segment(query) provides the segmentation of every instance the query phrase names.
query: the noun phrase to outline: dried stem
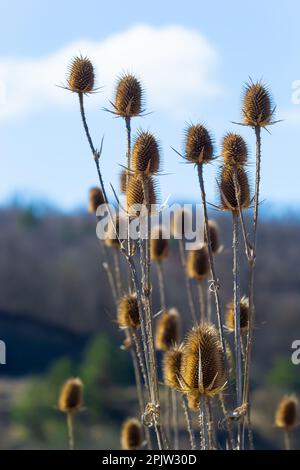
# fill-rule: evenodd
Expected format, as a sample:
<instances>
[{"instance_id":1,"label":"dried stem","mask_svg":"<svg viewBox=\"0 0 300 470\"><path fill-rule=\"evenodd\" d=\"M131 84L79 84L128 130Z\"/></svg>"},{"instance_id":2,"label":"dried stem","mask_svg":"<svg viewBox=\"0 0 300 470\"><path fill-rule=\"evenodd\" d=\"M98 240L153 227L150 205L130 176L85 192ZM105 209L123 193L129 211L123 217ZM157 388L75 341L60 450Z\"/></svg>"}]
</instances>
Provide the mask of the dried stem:
<instances>
[{"instance_id":1,"label":"dried stem","mask_svg":"<svg viewBox=\"0 0 300 470\"><path fill-rule=\"evenodd\" d=\"M204 282L205 281L201 280L197 282L197 286L199 302L200 312L200 323L201 323L205 322L206 318L206 310L205 293L205 289Z\"/></svg>"},{"instance_id":2,"label":"dried stem","mask_svg":"<svg viewBox=\"0 0 300 470\"><path fill-rule=\"evenodd\" d=\"M284 442L285 450L291 450L291 431L288 429L284 429Z\"/></svg>"},{"instance_id":3,"label":"dried stem","mask_svg":"<svg viewBox=\"0 0 300 470\"><path fill-rule=\"evenodd\" d=\"M224 357L227 381L227 384L230 389L230 381L228 361L226 353L226 346L224 334L223 321L221 313L221 310L219 294L219 284L218 280L216 276L213 257L211 244L210 233L208 223L208 216L207 211L206 196L203 177L203 164L198 164L198 175L202 201L204 224L204 228L205 236L207 241L207 245L209 261L211 276L211 288L214 294L219 333L220 337L221 344Z\"/></svg>"},{"instance_id":4,"label":"dried stem","mask_svg":"<svg viewBox=\"0 0 300 470\"><path fill-rule=\"evenodd\" d=\"M165 290L164 276L162 262L160 261L159 260L156 264L158 280L159 287L160 301L160 309L164 311L166 309Z\"/></svg>"},{"instance_id":5,"label":"dried stem","mask_svg":"<svg viewBox=\"0 0 300 470\"><path fill-rule=\"evenodd\" d=\"M181 402L185 418L188 432L191 449L191 450L195 450L196 448L195 439L194 434L192 428L191 420L185 396L183 395L181 399Z\"/></svg>"},{"instance_id":6,"label":"dried stem","mask_svg":"<svg viewBox=\"0 0 300 470\"><path fill-rule=\"evenodd\" d=\"M177 450L179 449L179 431L178 412L178 408L176 391L173 389L171 390L172 408L172 422L174 434L174 449Z\"/></svg>"},{"instance_id":7,"label":"dried stem","mask_svg":"<svg viewBox=\"0 0 300 470\"><path fill-rule=\"evenodd\" d=\"M234 212L232 213L233 221L233 282L234 304L234 324L235 328L234 332L235 338L235 357L236 391L236 407L240 407L242 404L242 364L241 341L240 318L240 291L239 268L239 256L238 249L239 245L238 232L238 214ZM238 424L237 449L241 449L241 425L239 421Z\"/></svg>"},{"instance_id":8,"label":"dried stem","mask_svg":"<svg viewBox=\"0 0 300 470\"><path fill-rule=\"evenodd\" d=\"M74 445L74 422L73 417L74 419L73 413L74 412L71 411L67 412L67 420L68 436L69 446L69 450L74 450L75 446Z\"/></svg>"},{"instance_id":9,"label":"dried stem","mask_svg":"<svg viewBox=\"0 0 300 470\"><path fill-rule=\"evenodd\" d=\"M190 279L187 277L186 272L186 260L184 248L184 243L182 239L179 239L179 248L181 263L183 268L186 287L188 302L190 311L194 324L197 324L197 320L195 308L192 291Z\"/></svg>"}]
</instances>

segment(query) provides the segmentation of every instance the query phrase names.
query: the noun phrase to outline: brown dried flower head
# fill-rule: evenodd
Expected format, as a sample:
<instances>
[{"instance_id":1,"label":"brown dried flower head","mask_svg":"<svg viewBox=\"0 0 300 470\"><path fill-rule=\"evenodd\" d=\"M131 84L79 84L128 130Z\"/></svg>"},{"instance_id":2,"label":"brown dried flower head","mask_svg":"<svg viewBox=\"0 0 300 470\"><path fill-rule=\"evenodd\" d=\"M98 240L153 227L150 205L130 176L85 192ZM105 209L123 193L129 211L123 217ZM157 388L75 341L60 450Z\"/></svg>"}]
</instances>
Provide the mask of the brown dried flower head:
<instances>
[{"instance_id":1,"label":"brown dried flower head","mask_svg":"<svg viewBox=\"0 0 300 470\"><path fill-rule=\"evenodd\" d=\"M213 325L203 324L203 325L193 328L188 334L184 343L181 372L181 379L186 392L196 395L202 394L212 396L217 394L224 389L226 382L226 378L224 358L222 348L217 330Z\"/></svg>"},{"instance_id":2,"label":"brown dried flower head","mask_svg":"<svg viewBox=\"0 0 300 470\"><path fill-rule=\"evenodd\" d=\"M160 262L164 260L168 257L169 253L169 242L167 238L164 238L164 232L162 227L160 226L153 232L152 237L150 243L150 250L151 260Z\"/></svg>"},{"instance_id":3,"label":"brown dried flower head","mask_svg":"<svg viewBox=\"0 0 300 470\"><path fill-rule=\"evenodd\" d=\"M222 155L225 165L244 165L247 161L248 151L246 143L244 139L240 135L233 133L227 133L224 137L222 145Z\"/></svg>"},{"instance_id":4,"label":"brown dried flower head","mask_svg":"<svg viewBox=\"0 0 300 470\"><path fill-rule=\"evenodd\" d=\"M129 418L123 423L121 431L121 446L123 450L135 450L141 447L143 442L142 428L141 424L137 419L133 418Z\"/></svg>"},{"instance_id":5,"label":"brown dried flower head","mask_svg":"<svg viewBox=\"0 0 300 470\"><path fill-rule=\"evenodd\" d=\"M277 427L287 429L291 429L297 425L299 420L299 403L297 397L294 395L290 395L282 398L277 407L275 419L275 423Z\"/></svg>"},{"instance_id":6,"label":"brown dried flower head","mask_svg":"<svg viewBox=\"0 0 300 470\"><path fill-rule=\"evenodd\" d=\"M130 328L137 329L140 325L140 321L138 305L136 295L131 294L127 294L122 297L119 302L118 307L117 316L118 320L118 324L123 328Z\"/></svg>"},{"instance_id":7,"label":"brown dried flower head","mask_svg":"<svg viewBox=\"0 0 300 470\"><path fill-rule=\"evenodd\" d=\"M220 242L220 237L219 228L216 222L215 221L210 219L208 222L209 233L211 245L212 252L216 255L217 254L222 250L222 246ZM207 244L206 235L205 237L205 241Z\"/></svg>"},{"instance_id":8,"label":"brown dried flower head","mask_svg":"<svg viewBox=\"0 0 300 470\"><path fill-rule=\"evenodd\" d=\"M204 246L199 249L195 250L189 250L187 255L187 259L186 270L187 275L190 279L203 280L208 278L210 274L210 270L208 252L207 248L208 247Z\"/></svg>"},{"instance_id":9,"label":"brown dried flower head","mask_svg":"<svg viewBox=\"0 0 300 470\"><path fill-rule=\"evenodd\" d=\"M98 207L105 203L104 199L103 194L100 188L96 187L94 187L90 189L89 194L89 204L88 209L90 213L96 213Z\"/></svg>"},{"instance_id":10,"label":"brown dried flower head","mask_svg":"<svg viewBox=\"0 0 300 470\"><path fill-rule=\"evenodd\" d=\"M243 296L240 301L240 327L241 331L245 331L248 329L249 317L249 299L245 296ZM226 326L229 331L234 331L235 329L234 306L234 302L232 301L227 305L226 314Z\"/></svg>"},{"instance_id":11,"label":"brown dried flower head","mask_svg":"<svg viewBox=\"0 0 300 470\"><path fill-rule=\"evenodd\" d=\"M138 176L131 176L128 187L127 194L127 210L131 217L139 217L144 209L146 212L146 202L145 197L142 177ZM148 199L148 203L152 212L153 212L157 201L156 194L156 190L153 179L151 177L147 177L144 181Z\"/></svg>"},{"instance_id":12,"label":"brown dried flower head","mask_svg":"<svg viewBox=\"0 0 300 470\"><path fill-rule=\"evenodd\" d=\"M132 168L134 172L139 173L143 173L147 175L151 175L156 173L159 171L160 161L160 152L158 143L154 135L149 132L142 131L138 133L138 134L135 140L132 153Z\"/></svg>"},{"instance_id":13,"label":"brown dried flower head","mask_svg":"<svg viewBox=\"0 0 300 470\"><path fill-rule=\"evenodd\" d=\"M156 326L155 337L155 342L157 350L166 351L178 344L179 340L179 334L180 320L178 312L175 308L173 308L164 311L158 318Z\"/></svg>"},{"instance_id":14,"label":"brown dried flower head","mask_svg":"<svg viewBox=\"0 0 300 470\"><path fill-rule=\"evenodd\" d=\"M86 94L91 93L94 89L95 76L94 72L94 68L92 63L89 58L80 56L73 57L73 59L71 64L69 68L69 74L67 84L68 89L74 92Z\"/></svg>"},{"instance_id":15,"label":"brown dried flower head","mask_svg":"<svg viewBox=\"0 0 300 470\"><path fill-rule=\"evenodd\" d=\"M275 109L272 103L272 99L269 90L260 82L255 83L251 82L245 86L243 98L242 110L243 114L243 120L245 124L254 127L265 127L272 124L272 118L274 114Z\"/></svg>"},{"instance_id":16,"label":"brown dried flower head","mask_svg":"<svg viewBox=\"0 0 300 470\"><path fill-rule=\"evenodd\" d=\"M213 142L211 137L206 127L201 124L197 124L195 125L190 125L187 129L185 133L185 157L187 160L196 164L209 163L213 158Z\"/></svg>"},{"instance_id":17,"label":"brown dried flower head","mask_svg":"<svg viewBox=\"0 0 300 470\"><path fill-rule=\"evenodd\" d=\"M239 202L241 209L247 209L250 205L250 190L248 178L247 174L243 168L241 167L234 169L231 166L225 165L222 170L219 184L220 198L221 202L221 206L223 210L230 211L234 212L239 210ZM235 170L236 172L237 187L239 191L239 196L238 198L235 189L234 174Z\"/></svg>"},{"instance_id":18,"label":"brown dried flower head","mask_svg":"<svg viewBox=\"0 0 300 470\"><path fill-rule=\"evenodd\" d=\"M143 90L140 82L134 75L130 74L124 74L118 81L116 89L114 106L116 114L123 117L134 117L140 115L142 111L143 95Z\"/></svg>"},{"instance_id":19,"label":"brown dried flower head","mask_svg":"<svg viewBox=\"0 0 300 470\"><path fill-rule=\"evenodd\" d=\"M182 346L175 346L166 351L164 355L163 362L163 372L164 382L168 387L173 388L177 390L181 390L180 378L180 374L182 355Z\"/></svg>"},{"instance_id":20,"label":"brown dried flower head","mask_svg":"<svg viewBox=\"0 0 300 470\"><path fill-rule=\"evenodd\" d=\"M83 395L83 386L82 381L78 378L69 378L63 385L61 389L59 397L58 406L59 410L68 413L73 412L80 409L82 405Z\"/></svg>"}]
</instances>

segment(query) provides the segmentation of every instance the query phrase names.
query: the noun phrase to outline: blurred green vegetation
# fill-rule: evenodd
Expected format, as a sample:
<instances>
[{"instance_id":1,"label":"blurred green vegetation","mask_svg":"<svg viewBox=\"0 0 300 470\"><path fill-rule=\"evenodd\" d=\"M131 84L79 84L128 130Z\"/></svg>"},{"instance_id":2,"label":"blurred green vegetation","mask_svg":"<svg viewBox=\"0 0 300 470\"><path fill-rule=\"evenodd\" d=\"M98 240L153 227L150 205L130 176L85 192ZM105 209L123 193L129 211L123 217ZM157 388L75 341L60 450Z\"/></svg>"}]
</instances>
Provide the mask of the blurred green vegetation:
<instances>
[{"instance_id":1,"label":"blurred green vegetation","mask_svg":"<svg viewBox=\"0 0 300 470\"><path fill-rule=\"evenodd\" d=\"M26 438L45 446L60 448L66 441L66 434L65 415L58 410L56 406L60 389L65 380L73 376L78 376L82 379L84 386L84 409L76 416L77 426L77 432L79 436L85 432L85 428L107 418L112 422L119 422L126 414L115 399L115 389L121 386L132 385L134 380L130 358L127 352L121 350L114 339L102 334L91 339L79 363L74 363L68 358L63 358L54 363L44 375L32 378L23 394L15 405L11 412L13 422L23 428L26 433Z\"/></svg>"},{"instance_id":2,"label":"blurred green vegetation","mask_svg":"<svg viewBox=\"0 0 300 470\"><path fill-rule=\"evenodd\" d=\"M292 363L290 357L280 356L276 360L273 366L268 374L266 378L268 385L274 386L286 392L291 392L300 393L300 375L297 370L297 366Z\"/></svg>"}]
</instances>

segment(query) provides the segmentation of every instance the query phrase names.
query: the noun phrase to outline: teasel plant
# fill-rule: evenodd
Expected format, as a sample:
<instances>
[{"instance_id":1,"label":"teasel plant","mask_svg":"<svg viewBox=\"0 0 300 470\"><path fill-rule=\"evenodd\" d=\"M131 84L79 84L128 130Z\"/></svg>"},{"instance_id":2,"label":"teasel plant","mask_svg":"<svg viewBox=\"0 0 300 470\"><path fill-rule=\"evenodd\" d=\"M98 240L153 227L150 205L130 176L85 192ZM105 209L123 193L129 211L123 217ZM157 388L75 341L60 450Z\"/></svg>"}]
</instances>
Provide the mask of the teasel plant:
<instances>
[{"instance_id":1,"label":"teasel plant","mask_svg":"<svg viewBox=\"0 0 300 470\"><path fill-rule=\"evenodd\" d=\"M129 267L133 288L136 294L140 312L142 339L145 350L145 358L149 387L149 398L143 414L143 421L145 425L154 427L156 433L159 450L163 448L162 432L159 413L160 413L159 394L154 346L153 330L151 312L148 304L144 317L143 296L145 292L140 286L137 271L131 250L126 249L124 240L120 240L110 208L108 203L108 199L103 180L100 165L100 158L102 154L103 146L103 138L99 149L96 148L93 142L87 122L84 105L84 96L96 92L95 83L95 75L92 63L88 58L80 56L74 58L69 69L66 88L72 92L78 95L80 108L80 112L84 129L95 163L100 186L111 222L122 254L124 255ZM142 177L142 186L144 190L145 182ZM125 192L129 193L129 182Z\"/></svg>"},{"instance_id":2,"label":"teasel plant","mask_svg":"<svg viewBox=\"0 0 300 470\"><path fill-rule=\"evenodd\" d=\"M69 449L73 451L75 447L74 440L74 414L79 411L82 407L83 395L83 386L82 381L78 378L69 378L63 385L60 392L58 400L58 409L66 414L67 420L67 424L69 444Z\"/></svg>"},{"instance_id":3,"label":"teasel plant","mask_svg":"<svg viewBox=\"0 0 300 470\"><path fill-rule=\"evenodd\" d=\"M143 432L141 423L135 418L129 418L122 423L121 434L121 446L122 450L131 450L131 451L139 449L143 446Z\"/></svg>"},{"instance_id":4,"label":"teasel plant","mask_svg":"<svg viewBox=\"0 0 300 470\"><path fill-rule=\"evenodd\" d=\"M283 397L280 401L277 407L275 417L275 426L283 430L284 434L284 442L285 450L291 450L292 446L291 440L293 431L296 426L299 425L299 401L295 395L289 395Z\"/></svg>"},{"instance_id":5,"label":"teasel plant","mask_svg":"<svg viewBox=\"0 0 300 470\"><path fill-rule=\"evenodd\" d=\"M276 106L274 105L272 96L267 86L260 81L254 82L251 78L249 82L246 84L243 91L242 106L242 122L236 122L235 124L251 127L254 131L255 135L256 152L255 175L255 188L253 200L253 210L252 233L250 238L247 234L243 218L240 210L240 215L245 245L246 256L248 261L250 274L249 275L249 324L245 355L244 385L243 394L243 402L247 404L248 408L247 415L250 423L250 406L249 393L250 377L251 355L253 343L253 333L255 321L255 308L254 299L255 277L255 268L257 253L257 238L259 214L260 196L261 168L262 149L261 140L261 132L263 128L268 132L268 127L281 121L275 119ZM243 419L243 440L245 431L245 422Z\"/></svg>"}]
</instances>

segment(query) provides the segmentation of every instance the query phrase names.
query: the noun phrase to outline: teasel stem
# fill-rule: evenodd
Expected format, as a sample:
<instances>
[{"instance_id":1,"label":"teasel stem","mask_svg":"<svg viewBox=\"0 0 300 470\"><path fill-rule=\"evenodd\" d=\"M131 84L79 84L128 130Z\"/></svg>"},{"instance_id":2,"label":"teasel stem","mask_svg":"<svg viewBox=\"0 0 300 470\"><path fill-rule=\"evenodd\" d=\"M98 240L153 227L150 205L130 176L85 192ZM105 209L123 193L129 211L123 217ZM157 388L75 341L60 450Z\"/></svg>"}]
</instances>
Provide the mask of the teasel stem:
<instances>
[{"instance_id":1,"label":"teasel stem","mask_svg":"<svg viewBox=\"0 0 300 470\"><path fill-rule=\"evenodd\" d=\"M150 375L149 380L151 388L150 389L152 397L152 401L158 412L158 420L154 424L158 442L159 450L163 450L163 430L161 425L159 416L160 412L160 406L157 367L154 342L153 325L153 320L151 296L151 280L150 276L151 272L150 247L151 229L150 223L151 216L149 202L149 196L144 176L142 176L142 182L144 197L146 203L147 219L147 231L145 239L141 241L141 245L144 249L142 254L141 261L143 276L143 292L145 308L146 324L147 338L149 357Z\"/></svg>"},{"instance_id":2,"label":"teasel stem","mask_svg":"<svg viewBox=\"0 0 300 470\"><path fill-rule=\"evenodd\" d=\"M211 402L211 398L208 396L205 397L206 413L207 417L208 437L208 446L209 450L213 449L215 445L213 421L212 411Z\"/></svg>"},{"instance_id":3,"label":"teasel stem","mask_svg":"<svg viewBox=\"0 0 300 470\"><path fill-rule=\"evenodd\" d=\"M208 323L211 323L212 310L211 301L211 293L209 289L209 286L207 286L206 294L207 316Z\"/></svg>"},{"instance_id":4,"label":"teasel stem","mask_svg":"<svg viewBox=\"0 0 300 470\"><path fill-rule=\"evenodd\" d=\"M110 265L108 256L105 245L101 243L100 245L104 260L102 264L103 268L106 273L108 281L112 294L115 305L117 306L118 300L118 299L115 282L113 274Z\"/></svg>"},{"instance_id":5,"label":"teasel stem","mask_svg":"<svg viewBox=\"0 0 300 470\"><path fill-rule=\"evenodd\" d=\"M284 444L285 450L291 450L291 432L290 430L285 428L283 431L284 433Z\"/></svg>"},{"instance_id":6,"label":"teasel stem","mask_svg":"<svg viewBox=\"0 0 300 470\"><path fill-rule=\"evenodd\" d=\"M132 331L132 337L134 342L136 353L136 355L138 359L140 368L143 378L144 384L149 394L149 387L148 378L146 373L145 366L143 359L142 351L140 346L140 342L138 337L134 331Z\"/></svg>"},{"instance_id":7,"label":"teasel stem","mask_svg":"<svg viewBox=\"0 0 300 470\"><path fill-rule=\"evenodd\" d=\"M74 426L73 413L72 411L68 411L67 414L67 422L68 434L69 446L69 450L74 450Z\"/></svg>"},{"instance_id":8,"label":"teasel stem","mask_svg":"<svg viewBox=\"0 0 300 470\"><path fill-rule=\"evenodd\" d=\"M164 276L162 263L161 261L157 261L156 264L158 280L159 287L160 301L160 307L163 312L166 308L165 291L165 289Z\"/></svg>"},{"instance_id":9,"label":"teasel stem","mask_svg":"<svg viewBox=\"0 0 300 470\"><path fill-rule=\"evenodd\" d=\"M171 442L171 438L172 420L172 397L171 388L167 387L166 386L165 403L166 408L165 413L165 418L166 424L165 424L167 439L168 437L169 442Z\"/></svg>"},{"instance_id":10,"label":"teasel stem","mask_svg":"<svg viewBox=\"0 0 300 470\"><path fill-rule=\"evenodd\" d=\"M127 116L126 118L125 116L126 133L127 139L127 150L126 154L127 160L126 181L126 196L128 193L129 180L131 168L131 118ZM130 216L128 213L127 222L128 220L127 231L128 241L127 239L128 247L128 253L131 253L132 249L132 245L130 235ZM132 289L132 283L133 282L129 281L129 288Z\"/></svg>"},{"instance_id":11,"label":"teasel stem","mask_svg":"<svg viewBox=\"0 0 300 470\"><path fill-rule=\"evenodd\" d=\"M230 391L231 389L229 370L228 361L226 353L226 349L224 333L219 294L219 285L218 280L216 276L214 263L211 244L210 233L208 223L208 216L207 211L206 196L204 184L203 173L203 164L198 164L198 176L201 194L204 222L204 229L206 237L208 254L211 276L211 283L215 301L216 310L220 340L224 357L225 367L226 372L227 384Z\"/></svg>"},{"instance_id":12,"label":"teasel stem","mask_svg":"<svg viewBox=\"0 0 300 470\"><path fill-rule=\"evenodd\" d=\"M120 266L120 254L119 250L115 250L115 248L113 253L114 259L114 263L115 273L116 283L118 298L120 298L122 294L122 284Z\"/></svg>"},{"instance_id":13,"label":"teasel stem","mask_svg":"<svg viewBox=\"0 0 300 470\"><path fill-rule=\"evenodd\" d=\"M191 450L196 450L196 447L194 434L192 428L191 420L188 408L186 401L186 397L183 395L182 395L181 399L182 409L183 407L184 416L186 421L187 429L189 437L190 447L191 445Z\"/></svg>"},{"instance_id":14,"label":"teasel stem","mask_svg":"<svg viewBox=\"0 0 300 470\"><path fill-rule=\"evenodd\" d=\"M204 282L205 281L201 280L197 282L197 286L199 302L200 312L200 324L206 321L206 314L205 295L205 289Z\"/></svg>"},{"instance_id":15,"label":"teasel stem","mask_svg":"<svg viewBox=\"0 0 300 470\"><path fill-rule=\"evenodd\" d=\"M184 273L187 295L189 307L192 317L194 324L197 324L197 321L195 307L193 297L190 280L187 276L186 273L186 258L184 248L184 243L182 239L179 239L179 246L180 258Z\"/></svg>"},{"instance_id":16,"label":"teasel stem","mask_svg":"<svg viewBox=\"0 0 300 470\"><path fill-rule=\"evenodd\" d=\"M219 399L222 411L224 415L226 426L229 438L228 443L229 450L234 448L234 440L233 435L231 422L228 419L228 412L226 407L223 393L221 392L219 395Z\"/></svg>"},{"instance_id":17,"label":"teasel stem","mask_svg":"<svg viewBox=\"0 0 300 470\"><path fill-rule=\"evenodd\" d=\"M199 416L200 436L200 446L201 450L208 450L208 434L207 425L206 412L206 408L205 397L201 394L200 393L199 404Z\"/></svg>"},{"instance_id":18,"label":"teasel stem","mask_svg":"<svg viewBox=\"0 0 300 470\"><path fill-rule=\"evenodd\" d=\"M177 399L176 390L172 389L171 391L172 407L172 412L174 436L174 449L177 450L179 449L179 431L178 412L178 406Z\"/></svg>"},{"instance_id":19,"label":"teasel stem","mask_svg":"<svg viewBox=\"0 0 300 470\"><path fill-rule=\"evenodd\" d=\"M239 245L238 234L238 216L236 212L232 212L233 222L233 280L234 302L234 316L235 328L234 332L235 338L235 363L236 385L236 407L240 407L242 404L242 364L241 341L240 318L240 303L239 258L238 249ZM238 421L237 449L240 450L241 448L241 425Z\"/></svg>"},{"instance_id":20,"label":"teasel stem","mask_svg":"<svg viewBox=\"0 0 300 470\"><path fill-rule=\"evenodd\" d=\"M243 402L247 404L248 423L250 423L250 411L249 394L250 376L251 356L253 341L253 332L255 316L254 293L255 264L256 260L257 232L258 225L259 207L260 182L261 166L261 128L257 126L255 127L256 145L256 163L255 186L254 202L253 225L253 243L251 249L251 255L249 259L250 274L249 297L249 310L248 333L245 358L244 384L243 395ZM243 435L244 433L244 420L243 422ZM251 430L249 430L250 434Z\"/></svg>"}]
</instances>

